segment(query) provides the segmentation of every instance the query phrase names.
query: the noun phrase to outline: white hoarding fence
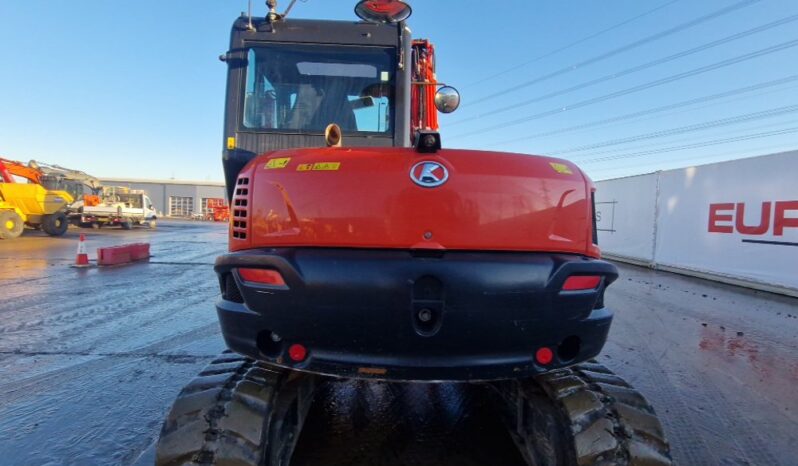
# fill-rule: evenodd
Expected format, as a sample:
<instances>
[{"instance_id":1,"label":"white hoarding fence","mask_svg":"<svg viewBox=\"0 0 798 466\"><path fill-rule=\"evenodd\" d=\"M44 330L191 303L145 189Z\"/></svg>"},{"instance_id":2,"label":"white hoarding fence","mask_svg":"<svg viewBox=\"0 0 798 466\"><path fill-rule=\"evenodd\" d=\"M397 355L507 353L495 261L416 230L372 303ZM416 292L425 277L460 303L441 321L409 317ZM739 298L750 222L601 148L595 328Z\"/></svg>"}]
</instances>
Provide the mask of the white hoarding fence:
<instances>
[{"instance_id":1,"label":"white hoarding fence","mask_svg":"<svg viewBox=\"0 0 798 466\"><path fill-rule=\"evenodd\" d=\"M657 193L657 174L644 175L613 180L612 183L604 182L597 183L596 206L597 228L599 232L599 244L602 250L609 251L618 256L646 263L654 262L654 246Z\"/></svg>"},{"instance_id":2,"label":"white hoarding fence","mask_svg":"<svg viewBox=\"0 0 798 466\"><path fill-rule=\"evenodd\" d=\"M598 182L596 195L597 211L602 213L599 223L599 244L607 256L772 291L798 295L798 151L789 152Z\"/></svg>"}]
</instances>

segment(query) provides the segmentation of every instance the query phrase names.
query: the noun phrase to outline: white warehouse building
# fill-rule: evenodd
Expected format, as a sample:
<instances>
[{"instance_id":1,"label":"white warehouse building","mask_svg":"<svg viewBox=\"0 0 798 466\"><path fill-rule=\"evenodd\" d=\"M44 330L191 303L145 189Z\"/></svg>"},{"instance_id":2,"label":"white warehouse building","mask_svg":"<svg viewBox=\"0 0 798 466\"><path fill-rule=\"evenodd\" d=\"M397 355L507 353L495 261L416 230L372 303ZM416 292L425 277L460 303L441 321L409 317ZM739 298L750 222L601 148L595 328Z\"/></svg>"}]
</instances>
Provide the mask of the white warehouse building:
<instances>
[{"instance_id":1,"label":"white warehouse building","mask_svg":"<svg viewBox=\"0 0 798 466\"><path fill-rule=\"evenodd\" d=\"M164 180L134 179L126 178L104 178L100 180L104 186L118 186L143 191L149 196L160 216L175 217L191 217L195 215L206 215L208 211L208 205L217 202L226 202L225 187L224 182L198 181Z\"/></svg>"}]
</instances>

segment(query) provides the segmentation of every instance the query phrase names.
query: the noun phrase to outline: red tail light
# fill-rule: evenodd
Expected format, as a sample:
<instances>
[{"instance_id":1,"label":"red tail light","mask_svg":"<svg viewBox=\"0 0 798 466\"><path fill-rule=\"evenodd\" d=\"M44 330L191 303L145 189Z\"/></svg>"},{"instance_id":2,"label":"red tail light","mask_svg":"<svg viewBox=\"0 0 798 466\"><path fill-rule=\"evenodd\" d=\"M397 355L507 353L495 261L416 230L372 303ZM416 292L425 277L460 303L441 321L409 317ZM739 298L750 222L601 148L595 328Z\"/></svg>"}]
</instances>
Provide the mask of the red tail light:
<instances>
[{"instance_id":1,"label":"red tail light","mask_svg":"<svg viewBox=\"0 0 798 466\"><path fill-rule=\"evenodd\" d=\"M288 352L289 356L293 361L298 362L304 361L307 356L307 348L300 344L294 344L289 347Z\"/></svg>"},{"instance_id":2,"label":"red tail light","mask_svg":"<svg viewBox=\"0 0 798 466\"><path fill-rule=\"evenodd\" d=\"M601 281L601 276L570 276L565 282L562 288L563 291L569 291L588 290L597 288Z\"/></svg>"},{"instance_id":3,"label":"red tail light","mask_svg":"<svg viewBox=\"0 0 798 466\"><path fill-rule=\"evenodd\" d=\"M273 286L287 286L282 276L278 271L267 269L261 269L239 268L238 272L240 276L244 281L254 283Z\"/></svg>"},{"instance_id":4,"label":"red tail light","mask_svg":"<svg viewBox=\"0 0 798 466\"><path fill-rule=\"evenodd\" d=\"M535 356L536 361L542 365L546 365L550 364L553 360L554 355L552 350L546 347L542 347L537 350Z\"/></svg>"}]
</instances>

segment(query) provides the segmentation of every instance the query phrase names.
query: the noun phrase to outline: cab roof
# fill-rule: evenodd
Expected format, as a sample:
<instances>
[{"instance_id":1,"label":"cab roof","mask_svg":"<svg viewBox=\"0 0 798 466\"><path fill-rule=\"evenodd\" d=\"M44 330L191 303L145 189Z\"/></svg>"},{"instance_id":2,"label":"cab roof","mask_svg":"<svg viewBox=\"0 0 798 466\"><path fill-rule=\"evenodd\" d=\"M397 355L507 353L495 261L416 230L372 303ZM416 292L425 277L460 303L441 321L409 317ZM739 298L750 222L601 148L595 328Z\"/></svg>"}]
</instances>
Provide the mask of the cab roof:
<instances>
[{"instance_id":1,"label":"cab roof","mask_svg":"<svg viewBox=\"0 0 798 466\"><path fill-rule=\"evenodd\" d=\"M232 29L232 43L234 47L250 41L259 42L327 43L336 44L374 46L397 46L399 42L399 24L379 24L356 21L342 21L299 19L288 18L274 22L270 22L264 18L252 18L252 23L256 31L248 31L249 18L245 15L238 18L235 22Z\"/></svg>"}]
</instances>

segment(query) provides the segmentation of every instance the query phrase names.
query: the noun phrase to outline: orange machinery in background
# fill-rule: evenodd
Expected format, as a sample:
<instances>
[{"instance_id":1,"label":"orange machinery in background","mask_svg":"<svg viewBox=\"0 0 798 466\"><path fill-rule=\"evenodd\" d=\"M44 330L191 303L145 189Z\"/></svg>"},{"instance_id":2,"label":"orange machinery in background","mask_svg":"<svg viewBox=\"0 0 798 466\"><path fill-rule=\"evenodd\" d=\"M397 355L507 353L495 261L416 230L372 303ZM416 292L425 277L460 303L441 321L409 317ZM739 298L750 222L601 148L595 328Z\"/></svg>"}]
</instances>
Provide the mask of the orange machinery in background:
<instances>
[{"instance_id":1,"label":"orange machinery in background","mask_svg":"<svg viewBox=\"0 0 798 466\"><path fill-rule=\"evenodd\" d=\"M206 220L212 220L215 222L225 222L229 221L230 215L229 207L224 198L213 198L207 200L207 209Z\"/></svg>"},{"instance_id":2,"label":"orange machinery in background","mask_svg":"<svg viewBox=\"0 0 798 466\"><path fill-rule=\"evenodd\" d=\"M66 191L49 189L42 185L42 172L34 166L30 166L14 161L0 158L0 239L14 239L23 233L24 225L42 230L50 236L62 236L68 228L68 222L66 210L73 201L73 197ZM27 183L17 181L16 177L27 179Z\"/></svg>"},{"instance_id":3,"label":"orange machinery in background","mask_svg":"<svg viewBox=\"0 0 798 466\"><path fill-rule=\"evenodd\" d=\"M4 158L0 158L0 173L2 173L2 181L9 183L15 182L11 176L18 176L26 179L33 183L42 185L42 172L36 168L25 165L20 162L9 160Z\"/></svg>"}]
</instances>

